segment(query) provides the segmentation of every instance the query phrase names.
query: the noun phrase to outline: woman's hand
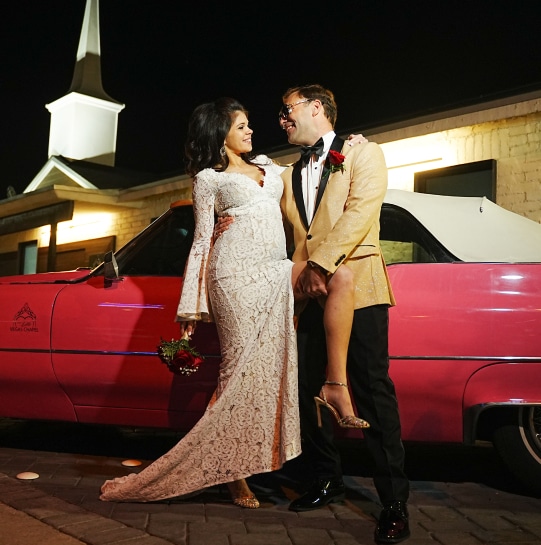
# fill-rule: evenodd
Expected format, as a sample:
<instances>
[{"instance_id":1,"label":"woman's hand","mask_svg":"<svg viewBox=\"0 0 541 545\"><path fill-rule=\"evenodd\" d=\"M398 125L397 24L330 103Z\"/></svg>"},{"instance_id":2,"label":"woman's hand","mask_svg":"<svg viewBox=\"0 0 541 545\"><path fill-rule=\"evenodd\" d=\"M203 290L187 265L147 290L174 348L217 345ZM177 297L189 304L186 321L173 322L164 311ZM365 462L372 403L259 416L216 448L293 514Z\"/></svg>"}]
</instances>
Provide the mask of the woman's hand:
<instances>
[{"instance_id":1,"label":"woman's hand","mask_svg":"<svg viewBox=\"0 0 541 545\"><path fill-rule=\"evenodd\" d=\"M361 134L355 135L357 134L350 134L348 138L347 143L350 147L356 144L359 144L368 142L368 140Z\"/></svg>"},{"instance_id":2,"label":"woman's hand","mask_svg":"<svg viewBox=\"0 0 541 545\"><path fill-rule=\"evenodd\" d=\"M193 320L189 320L191 321L183 321L179 322L180 328L180 332L181 338L187 337L190 338L195 332L197 321Z\"/></svg>"}]
</instances>

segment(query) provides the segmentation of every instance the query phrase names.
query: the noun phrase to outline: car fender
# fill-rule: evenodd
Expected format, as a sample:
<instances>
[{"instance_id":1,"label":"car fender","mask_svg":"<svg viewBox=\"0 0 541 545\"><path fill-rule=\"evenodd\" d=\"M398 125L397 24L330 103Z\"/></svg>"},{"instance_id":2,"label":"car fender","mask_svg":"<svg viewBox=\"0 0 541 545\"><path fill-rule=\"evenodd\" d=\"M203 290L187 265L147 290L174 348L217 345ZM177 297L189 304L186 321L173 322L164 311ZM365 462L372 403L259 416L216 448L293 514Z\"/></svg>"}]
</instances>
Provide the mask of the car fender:
<instances>
[{"instance_id":1,"label":"car fender","mask_svg":"<svg viewBox=\"0 0 541 545\"><path fill-rule=\"evenodd\" d=\"M538 380L541 372L541 359L532 357L491 363L476 371L467 382L465 386L463 401L464 413L464 442L471 445L477 438L477 431L479 419L482 413L495 407L518 407L528 405L541 405L541 391Z\"/></svg>"},{"instance_id":2,"label":"car fender","mask_svg":"<svg viewBox=\"0 0 541 545\"><path fill-rule=\"evenodd\" d=\"M51 320L58 295L67 285L62 283L28 283L0 284L0 299L2 303L0 307L0 416L16 418L34 418L37 414L44 419L59 419L67 421L76 420L73 404L58 381L52 365L51 354ZM36 403L39 407L39 414L36 408Z\"/></svg>"}]
</instances>

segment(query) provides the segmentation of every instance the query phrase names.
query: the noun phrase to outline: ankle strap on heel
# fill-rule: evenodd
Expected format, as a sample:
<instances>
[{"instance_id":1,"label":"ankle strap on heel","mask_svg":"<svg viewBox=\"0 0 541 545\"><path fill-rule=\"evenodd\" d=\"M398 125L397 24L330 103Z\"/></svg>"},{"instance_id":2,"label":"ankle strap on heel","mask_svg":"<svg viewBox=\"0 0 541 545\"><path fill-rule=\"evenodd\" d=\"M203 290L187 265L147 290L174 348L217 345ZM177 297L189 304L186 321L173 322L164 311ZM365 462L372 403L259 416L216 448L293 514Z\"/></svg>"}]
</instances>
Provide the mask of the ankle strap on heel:
<instances>
[{"instance_id":1,"label":"ankle strap on heel","mask_svg":"<svg viewBox=\"0 0 541 545\"><path fill-rule=\"evenodd\" d=\"M346 384L341 382L333 381L326 381L325 380L324 385L337 385L342 386L347 388L349 386Z\"/></svg>"}]
</instances>

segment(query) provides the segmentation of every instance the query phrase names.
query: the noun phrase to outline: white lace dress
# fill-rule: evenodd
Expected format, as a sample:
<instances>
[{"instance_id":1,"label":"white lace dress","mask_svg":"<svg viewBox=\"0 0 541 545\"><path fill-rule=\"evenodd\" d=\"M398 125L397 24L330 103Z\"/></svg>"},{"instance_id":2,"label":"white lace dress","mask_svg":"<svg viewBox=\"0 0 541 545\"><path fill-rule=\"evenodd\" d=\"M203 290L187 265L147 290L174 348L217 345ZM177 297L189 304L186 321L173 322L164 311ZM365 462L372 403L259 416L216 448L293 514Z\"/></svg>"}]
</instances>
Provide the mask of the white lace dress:
<instances>
[{"instance_id":1,"label":"white lace dress","mask_svg":"<svg viewBox=\"0 0 541 545\"><path fill-rule=\"evenodd\" d=\"M214 485L278 469L286 461L299 455L301 450L298 409L296 337L293 324L293 295L291 285L292 263L286 257L286 246L279 203L283 187L279 168L264 156L255 159L265 171L264 186L259 186L253 179L237 173L218 173L211 169L203 170L195 177L193 190L196 231L187 266L178 312L179 319L212 319L216 322L223 358L216 392L203 417L175 447L141 472L106 482L102 488L101 500L110 501L151 501L182 495ZM219 215L230 215L236 219L211 247L215 212Z\"/></svg>"}]
</instances>

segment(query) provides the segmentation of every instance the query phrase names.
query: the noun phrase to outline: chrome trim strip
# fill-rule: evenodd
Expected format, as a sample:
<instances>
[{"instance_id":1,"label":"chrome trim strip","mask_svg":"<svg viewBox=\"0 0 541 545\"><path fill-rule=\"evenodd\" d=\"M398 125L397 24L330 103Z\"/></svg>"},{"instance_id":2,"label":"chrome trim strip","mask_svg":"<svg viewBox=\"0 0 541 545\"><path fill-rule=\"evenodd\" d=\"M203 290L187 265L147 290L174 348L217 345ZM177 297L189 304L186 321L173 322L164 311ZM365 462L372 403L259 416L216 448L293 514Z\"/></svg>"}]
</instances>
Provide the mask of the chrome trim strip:
<instances>
[{"instance_id":1,"label":"chrome trim strip","mask_svg":"<svg viewBox=\"0 0 541 545\"><path fill-rule=\"evenodd\" d=\"M389 360L430 360L439 361L443 360L456 361L464 360L465 361L481 361L504 362L522 362L526 363L528 362L541 363L541 356L398 356L393 355L389 356Z\"/></svg>"},{"instance_id":2,"label":"chrome trim strip","mask_svg":"<svg viewBox=\"0 0 541 545\"><path fill-rule=\"evenodd\" d=\"M59 350L37 349L13 348L0 348L0 352L24 353L43 354L58 354L87 355L122 356L156 356L158 355L156 351L148 352L121 351L104 351L82 350ZM202 353L202 356L206 358L219 358L221 355L213 354L208 354Z\"/></svg>"},{"instance_id":3,"label":"chrome trim strip","mask_svg":"<svg viewBox=\"0 0 541 545\"><path fill-rule=\"evenodd\" d=\"M388 359L404 361L410 360L443 361L476 361L499 362L530 363L541 363L541 356L424 356L418 355L414 356L394 355L390 355ZM39 349L17 348L0 348L0 352L33 353L72 354L94 355L149 356L156 355L156 352L109 351L85 350L59 350ZM203 354L204 357L220 357L216 354Z\"/></svg>"}]
</instances>

